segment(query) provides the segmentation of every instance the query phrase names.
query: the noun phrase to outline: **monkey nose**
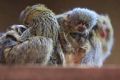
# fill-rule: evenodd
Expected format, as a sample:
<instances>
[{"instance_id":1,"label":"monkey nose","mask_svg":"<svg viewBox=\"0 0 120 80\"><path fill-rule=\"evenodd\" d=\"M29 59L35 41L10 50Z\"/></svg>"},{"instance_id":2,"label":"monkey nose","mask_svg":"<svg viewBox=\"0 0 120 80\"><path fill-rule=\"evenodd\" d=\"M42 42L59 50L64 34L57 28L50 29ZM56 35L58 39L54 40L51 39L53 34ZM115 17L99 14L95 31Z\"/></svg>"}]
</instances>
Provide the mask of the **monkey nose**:
<instances>
[{"instance_id":1,"label":"monkey nose","mask_svg":"<svg viewBox=\"0 0 120 80\"><path fill-rule=\"evenodd\" d=\"M85 31L85 25L84 24L80 24L77 26L77 30L81 32Z\"/></svg>"}]
</instances>

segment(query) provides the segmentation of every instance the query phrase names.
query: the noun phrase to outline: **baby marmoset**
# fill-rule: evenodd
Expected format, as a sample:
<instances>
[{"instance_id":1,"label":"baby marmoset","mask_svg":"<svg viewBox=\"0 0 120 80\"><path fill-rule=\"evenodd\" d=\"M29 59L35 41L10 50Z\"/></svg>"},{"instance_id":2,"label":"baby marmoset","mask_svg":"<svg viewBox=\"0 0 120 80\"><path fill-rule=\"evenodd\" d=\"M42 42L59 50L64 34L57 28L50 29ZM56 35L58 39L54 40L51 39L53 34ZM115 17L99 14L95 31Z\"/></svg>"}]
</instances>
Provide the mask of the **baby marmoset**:
<instances>
[{"instance_id":1,"label":"baby marmoset","mask_svg":"<svg viewBox=\"0 0 120 80\"><path fill-rule=\"evenodd\" d=\"M72 10L56 16L57 19L59 24L60 24L61 31L60 38L61 44L65 55L66 63L71 64L80 64L80 63L82 59L90 49L91 48L90 43L88 39L89 33L95 25L97 21L97 16L96 12L93 11L88 9L82 8L76 8Z\"/></svg>"},{"instance_id":2,"label":"baby marmoset","mask_svg":"<svg viewBox=\"0 0 120 80\"><path fill-rule=\"evenodd\" d=\"M9 49L4 51L5 53L5 60L6 64L20 64L33 63L37 63L47 65L50 60L50 56L51 58L52 53L54 53L54 48L58 47L57 46L59 25L58 24L54 14L51 10L47 8L43 5L41 4L37 4L39 5L33 5L32 7L28 7L24 10L22 12L20 18L23 23L27 28L22 34L20 37L18 41L22 42L18 44ZM63 55L60 55L56 53L60 58ZM59 61L62 60L61 58Z\"/></svg>"},{"instance_id":3,"label":"baby marmoset","mask_svg":"<svg viewBox=\"0 0 120 80\"><path fill-rule=\"evenodd\" d=\"M100 15L98 19L98 21L96 25L95 30L97 34L99 39L101 40L102 44L102 52L103 50L102 55L103 61L111 54L112 46L113 48L114 36L113 28L111 22L111 21L108 15Z\"/></svg>"},{"instance_id":4,"label":"baby marmoset","mask_svg":"<svg viewBox=\"0 0 120 80\"><path fill-rule=\"evenodd\" d=\"M93 43L93 48L89 52L82 60L81 64L87 65L89 66L96 67L94 66L100 67L102 66L105 60L110 54L112 49L114 37L113 36L113 30L112 25L110 21L110 17L109 19L108 15L99 15L98 18L97 23L93 28L90 35L90 41L92 45Z\"/></svg>"},{"instance_id":5,"label":"baby marmoset","mask_svg":"<svg viewBox=\"0 0 120 80\"><path fill-rule=\"evenodd\" d=\"M101 42L102 46L102 50L101 57L103 61L110 55L112 50L114 39L114 35L113 28L111 22L111 21L108 15L99 15L98 21L95 27L94 28L95 31L97 35Z\"/></svg>"}]
</instances>

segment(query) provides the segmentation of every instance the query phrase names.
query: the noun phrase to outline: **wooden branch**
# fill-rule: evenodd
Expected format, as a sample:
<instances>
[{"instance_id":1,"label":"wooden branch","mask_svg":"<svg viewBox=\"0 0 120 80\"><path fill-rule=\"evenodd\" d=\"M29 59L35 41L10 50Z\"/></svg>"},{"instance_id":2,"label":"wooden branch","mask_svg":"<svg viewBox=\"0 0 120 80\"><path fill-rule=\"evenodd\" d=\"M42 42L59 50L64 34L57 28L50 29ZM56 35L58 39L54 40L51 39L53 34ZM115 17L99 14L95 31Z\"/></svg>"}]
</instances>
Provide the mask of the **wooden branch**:
<instances>
[{"instance_id":1,"label":"wooden branch","mask_svg":"<svg viewBox=\"0 0 120 80\"><path fill-rule=\"evenodd\" d=\"M0 80L120 80L120 67L111 67L95 68L87 68L71 67L64 67L66 68L60 67L45 67L41 66L43 67L38 66L34 65L36 66L0 66Z\"/></svg>"}]
</instances>

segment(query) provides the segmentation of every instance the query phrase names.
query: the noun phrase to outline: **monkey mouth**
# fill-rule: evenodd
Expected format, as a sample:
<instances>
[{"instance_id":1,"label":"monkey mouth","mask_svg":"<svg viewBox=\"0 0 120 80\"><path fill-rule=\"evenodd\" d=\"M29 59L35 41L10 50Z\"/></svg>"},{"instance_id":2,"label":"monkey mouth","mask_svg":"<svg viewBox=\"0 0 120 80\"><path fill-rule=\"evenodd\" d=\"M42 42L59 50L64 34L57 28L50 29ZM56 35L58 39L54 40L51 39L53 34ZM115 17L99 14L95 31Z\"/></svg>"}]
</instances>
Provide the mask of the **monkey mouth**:
<instances>
[{"instance_id":1,"label":"monkey mouth","mask_svg":"<svg viewBox=\"0 0 120 80\"><path fill-rule=\"evenodd\" d=\"M70 35L74 38L81 38L82 37L87 38L87 34L82 32L71 32Z\"/></svg>"}]
</instances>

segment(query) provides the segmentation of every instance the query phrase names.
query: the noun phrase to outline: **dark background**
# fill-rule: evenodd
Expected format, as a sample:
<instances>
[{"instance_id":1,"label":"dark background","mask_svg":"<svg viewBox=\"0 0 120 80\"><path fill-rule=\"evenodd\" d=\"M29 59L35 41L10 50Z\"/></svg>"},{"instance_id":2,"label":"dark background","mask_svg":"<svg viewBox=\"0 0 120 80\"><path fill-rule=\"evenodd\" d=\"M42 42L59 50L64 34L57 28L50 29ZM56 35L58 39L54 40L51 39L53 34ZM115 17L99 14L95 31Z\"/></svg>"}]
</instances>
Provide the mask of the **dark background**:
<instances>
[{"instance_id":1,"label":"dark background","mask_svg":"<svg viewBox=\"0 0 120 80\"><path fill-rule=\"evenodd\" d=\"M61 13L68 10L73 9L75 7L84 7L95 10L97 12L101 14L109 14L110 17L114 28L115 36L115 43L113 48L112 55L106 60L105 64L120 64L120 39L119 35L120 37L120 32L119 28L120 22L120 0L0 0L0 30L1 32L6 30L7 27L13 24L18 24L19 22L19 15L20 13L26 6L35 4L39 3L43 3L44 4L51 9L57 14Z\"/></svg>"}]
</instances>

